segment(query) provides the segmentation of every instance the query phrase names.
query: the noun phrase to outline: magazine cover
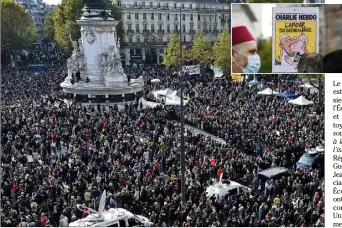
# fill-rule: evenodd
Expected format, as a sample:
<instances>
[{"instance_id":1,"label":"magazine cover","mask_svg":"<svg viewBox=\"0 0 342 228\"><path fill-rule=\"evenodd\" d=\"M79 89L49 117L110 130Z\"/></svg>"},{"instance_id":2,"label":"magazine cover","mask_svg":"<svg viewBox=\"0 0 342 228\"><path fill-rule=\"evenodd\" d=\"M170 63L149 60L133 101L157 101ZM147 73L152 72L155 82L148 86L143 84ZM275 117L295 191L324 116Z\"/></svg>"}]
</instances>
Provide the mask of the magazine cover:
<instances>
[{"instance_id":1,"label":"magazine cover","mask_svg":"<svg viewBox=\"0 0 342 228\"><path fill-rule=\"evenodd\" d=\"M304 53L319 53L319 8L315 7L290 7L292 8L275 7L272 11L273 34L272 43L272 54L273 58L272 69L272 73L279 73L290 72L297 73L297 65L299 60Z\"/></svg>"}]
</instances>

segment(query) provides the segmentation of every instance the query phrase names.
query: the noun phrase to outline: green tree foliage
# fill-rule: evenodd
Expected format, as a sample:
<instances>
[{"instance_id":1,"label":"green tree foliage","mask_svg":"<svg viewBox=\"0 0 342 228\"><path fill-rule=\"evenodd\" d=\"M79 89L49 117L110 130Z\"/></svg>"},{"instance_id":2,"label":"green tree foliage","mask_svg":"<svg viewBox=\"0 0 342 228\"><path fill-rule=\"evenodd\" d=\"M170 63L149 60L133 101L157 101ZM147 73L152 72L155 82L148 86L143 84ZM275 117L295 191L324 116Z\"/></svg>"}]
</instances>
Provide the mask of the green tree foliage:
<instances>
[{"instance_id":1,"label":"green tree foliage","mask_svg":"<svg viewBox=\"0 0 342 228\"><path fill-rule=\"evenodd\" d=\"M163 58L163 63L167 69L170 69L170 67L177 67L177 69L180 65L180 40L179 36L175 34L171 34L170 36L170 40L167 46L166 53L164 57ZM182 54L184 53L186 56L187 52L183 46L182 49Z\"/></svg>"},{"instance_id":2,"label":"green tree foliage","mask_svg":"<svg viewBox=\"0 0 342 228\"><path fill-rule=\"evenodd\" d=\"M80 28L76 21L80 19L82 14L82 10L84 6L83 0L62 0L61 4L58 5L53 14L54 30L54 39L62 48L66 49L70 49L72 48L69 37L71 33L72 39L77 40L81 37ZM117 20L121 20L121 15L117 7L112 4L112 1L108 0L108 6L113 16ZM117 27L118 29L118 36L121 37L122 35L122 25L120 22Z\"/></svg>"},{"instance_id":3,"label":"green tree foliage","mask_svg":"<svg viewBox=\"0 0 342 228\"><path fill-rule=\"evenodd\" d=\"M54 21L53 16L54 18L54 12L56 11L53 11L49 12L47 17L45 25L43 29L43 30L45 37L52 41L54 40L55 34L54 25Z\"/></svg>"},{"instance_id":4,"label":"green tree foliage","mask_svg":"<svg viewBox=\"0 0 342 228\"><path fill-rule=\"evenodd\" d=\"M201 30L198 30L195 37L191 51L192 57L192 59L203 65L209 66L210 65L213 63L213 50L211 42L208 39L202 32Z\"/></svg>"},{"instance_id":5,"label":"green tree foliage","mask_svg":"<svg viewBox=\"0 0 342 228\"><path fill-rule=\"evenodd\" d=\"M271 73L272 71L272 38L268 38L270 39L259 39L258 42L258 53L260 57L261 61L261 67L259 73Z\"/></svg>"},{"instance_id":6,"label":"green tree foliage","mask_svg":"<svg viewBox=\"0 0 342 228\"><path fill-rule=\"evenodd\" d=\"M215 43L214 48L214 52L215 64L220 67L225 73L230 72L231 64L231 38L230 34L226 29L222 29L219 40Z\"/></svg>"},{"instance_id":7,"label":"green tree foliage","mask_svg":"<svg viewBox=\"0 0 342 228\"><path fill-rule=\"evenodd\" d=\"M1 37L2 51L12 53L16 51L27 47L33 44L37 39L37 35L33 24L29 15L26 11L24 7L16 3L11 0L1 0Z\"/></svg>"},{"instance_id":8,"label":"green tree foliage","mask_svg":"<svg viewBox=\"0 0 342 228\"><path fill-rule=\"evenodd\" d=\"M318 89L319 95L319 105L323 105L323 93L324 81L325 75L323 74L300 74L300 76L304 81L304 82L309 84L315 88Z\"/></svg>"},{"instance_id":9,"label":"green tree foliage","mask_svg":"<svg viewBox=\"0 0 342 228\"><path fill-rule=\"evenodd\" d=\"M249 0L246 2L251 3L275 3L275 1L273 0ZM282 0L281 3L303 3L303 0Z\"/></svg>"}]
</instances>

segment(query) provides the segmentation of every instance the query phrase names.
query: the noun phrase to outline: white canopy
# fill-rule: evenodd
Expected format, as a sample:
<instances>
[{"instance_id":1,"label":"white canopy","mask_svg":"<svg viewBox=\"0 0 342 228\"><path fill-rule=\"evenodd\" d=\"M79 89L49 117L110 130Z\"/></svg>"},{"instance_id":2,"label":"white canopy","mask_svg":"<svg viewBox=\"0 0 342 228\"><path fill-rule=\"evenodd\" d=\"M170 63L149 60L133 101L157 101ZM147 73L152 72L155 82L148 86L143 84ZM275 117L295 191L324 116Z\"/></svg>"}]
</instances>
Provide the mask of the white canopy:
<instances>
[{"instance_id":1,"label":"white canopy","mask_svg":"<svg viewBox=\"0 0 342 228\"><path fill-rule=\"evenodd\" d=\"M165 105L179 105L179 106L181 105L181 101L179 97L176 96L172 99L171 99L167 97L165 101ZM186 106L189 102L188 100L184 100L183 98L183 105Z\"/></svg>"},{"instance_id":2,"label":"white canopy","mask_svg":"<svg viewBox=\"0 0 342 228\"><path fill-rule=\"evenodd\" d=\"M307 83L306 83L301 85L298 87L302 87L308 89L313 88L315 87Z\"/></svg>"},{"instance_id":3,"label":"white canopy","mask_svg":"<svg viewBox=\"0 0 342 228\"><path fill-rule=\"evenodd\" d=\"M272 95L279 94L279 92L275 91L271 90L273 89L267 88L266 89L258 92L257 94L266 95Z\"/></svg>"},{"instance_id":4,"label":"white canopy","mask_svg":"<svg viewBox=\"0 0 342 228\"><path fill-rule=\"evenodd\" d=\"M154 83L159 83L160 81L160 79L152 79L151 82Z\"/></svg>"},{"instance_id":5,"label":"white canopy","mask_svg":"<svg viewBox=\"0 0 342 228\"><path fill-rule=\"evenodd\" d=\"M181 97L180 92L174 91L171 95L167 96L166 97L165 101L165 105L181 105ZM185 99L184 98L184 94L183 96L183 104L184 106L187 105L189 101Z\"/></svg>"},{"instance_id":6,"label":"white canopy","mask_svg":"<svg viewBox=\"0 0 342 228\"><path fill-rule=\"evenodd\" d=\"M164 97L172 94L174 91L168 88L167 89L156 91L153 92L154 96L156 99L160 99L160 96L164 96Z\"/></svg>"},{"instance_id":7,"label":"white canopy","mask_svg":"<svg viewBox=\"0 0 342 228\"><path fill-rule=\"evenodd\" d=\"M289 103L293 103L292 104L304 106L305 105L312 105L313 103L313 102L306 99L305 97L301 96L293 100L290 100Z\"/></svg>"}]
</instances>

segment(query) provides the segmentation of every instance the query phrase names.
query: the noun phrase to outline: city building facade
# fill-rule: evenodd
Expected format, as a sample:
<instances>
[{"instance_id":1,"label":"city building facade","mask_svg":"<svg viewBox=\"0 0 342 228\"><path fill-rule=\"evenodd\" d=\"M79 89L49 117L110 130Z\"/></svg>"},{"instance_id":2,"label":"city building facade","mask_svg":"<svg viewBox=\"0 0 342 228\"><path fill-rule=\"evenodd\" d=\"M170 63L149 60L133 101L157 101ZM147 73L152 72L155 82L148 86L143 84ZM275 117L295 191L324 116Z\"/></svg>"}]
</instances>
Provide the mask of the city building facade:
<instances>
[{"instance_id":1,"label":"city building facade","mask_svg":"<svg viewBox=\"0 0 342 228\"><path fill-rule=\"evenodd\" d=\"M122 60L125 65L135 64L152 63L161 64L163 56L165 55L168 42L171 34L181 34L183 45L191 45L197 30L201 29L210 41L216 41L219 37L220 32L223 27L229 31L231 22L230 9L231 5L227 1L211 0L199 0L195 1L183 0L169 0L171 1L157 0L138 1L136 0L113 0L114 4L118 6L122 15L121 16L123 35L123 39L121 43L121 52Z\"/></svg>"},{"instance_id":2,"label":"city building facade","mask_svg":"<svg viewBox=\"0 0 342 228\"><path fill-rule=\"evenodd\" d=\"M36 30L38 39L37 38L37 42L41 42L44 37L43 30L43 29L45 25L47 16L49 12L54 10L56 6L54 5L48 5L41 0L16 0L14 1L21 5L28 11Z\"/></svg>"}]
</instances>

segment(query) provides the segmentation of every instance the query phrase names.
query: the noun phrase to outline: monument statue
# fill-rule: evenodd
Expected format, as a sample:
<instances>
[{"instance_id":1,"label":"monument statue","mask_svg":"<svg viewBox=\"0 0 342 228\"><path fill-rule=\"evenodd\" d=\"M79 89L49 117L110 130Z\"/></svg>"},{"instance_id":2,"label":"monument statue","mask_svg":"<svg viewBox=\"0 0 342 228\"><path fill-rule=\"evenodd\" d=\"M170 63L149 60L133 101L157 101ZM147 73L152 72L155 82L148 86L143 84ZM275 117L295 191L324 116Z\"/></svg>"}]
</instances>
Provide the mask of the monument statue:
<instances>
[{"instance_id":1,"label":"monument statue","mask_svg":"<svg viewBox=\"0 0 342 228\"><path fill-rule=\"evenodd\" d=\"M85 6L85 8L93 9L97 9L108 10L108 5L106 0L83 0L83 2Z\"/></svg>"},{"instance_id":2,"label":"monument statue","mask_svg":"<svg viewBox=\"0 0 342 228\"><path fill-rule=\"evenodd\" d=\"M115 73L123 73L123 69L122 68L120 55L114 45L110 45L109 48L108 52L104 53L101 54L102 59L100 63L102 70L103 75L110 76L114 76Z\"/></svg>"},{"instance_id":3,"label":"monument statue","mask_svg":"<svg viewBox=\"0 0 342 228\"><path fill-rule=\"evenodd\" d=\"M68 74L71 75L71 73L75 73L79 71L84 71L85 66L84 61L84 51L81 39L79 39L79 41L72 40L71 35L69 35L69 37L73 47L73 49L71 57L67 60Z\"/></svg>"},{"instance_id":4,"label":"monument statue","mask_svg":"<svg viewBox=\"0 0 342 228\"><path fill-rule=\"evenodd\" d=\"M78 58L79 54L79 49L77 41L72 40L71 35L69 35L69 37L73 47L73 49L71 57L67 60L67 65L69 73L70 72L77 72L78 70L78 66L79 62Z\"/></svg>"}]
</instances>

